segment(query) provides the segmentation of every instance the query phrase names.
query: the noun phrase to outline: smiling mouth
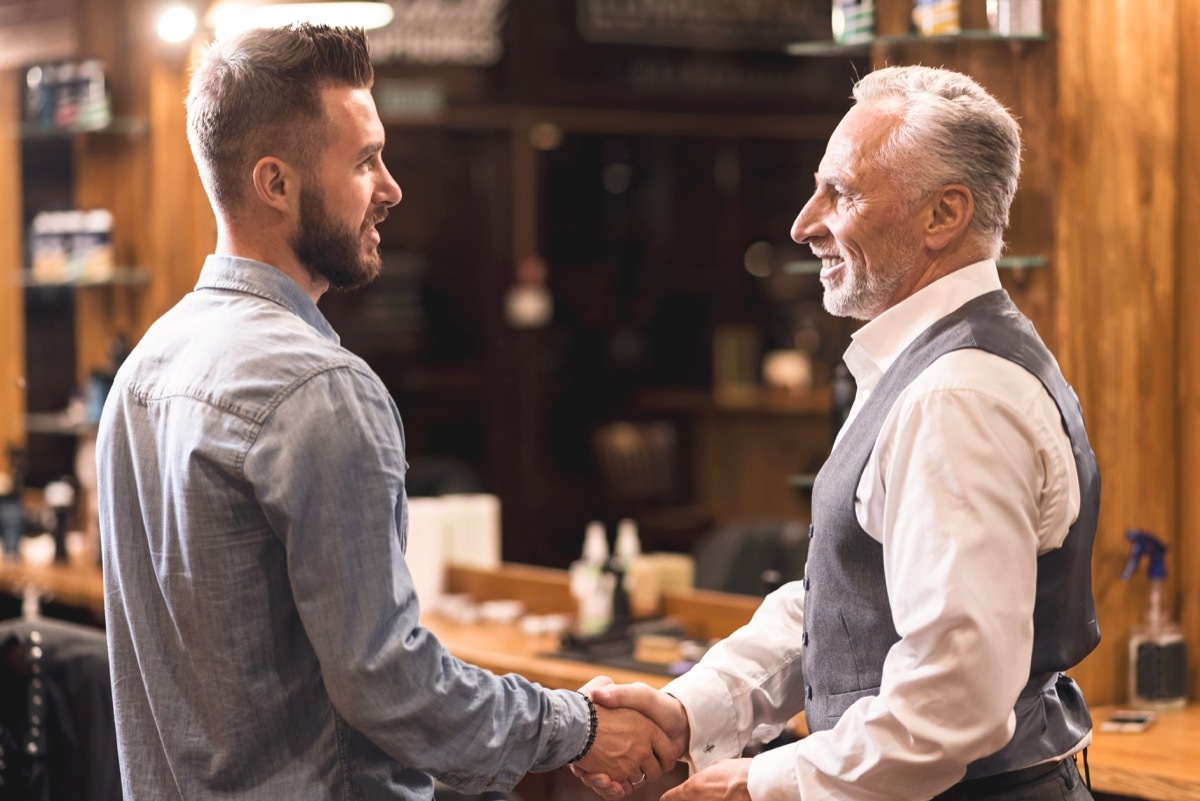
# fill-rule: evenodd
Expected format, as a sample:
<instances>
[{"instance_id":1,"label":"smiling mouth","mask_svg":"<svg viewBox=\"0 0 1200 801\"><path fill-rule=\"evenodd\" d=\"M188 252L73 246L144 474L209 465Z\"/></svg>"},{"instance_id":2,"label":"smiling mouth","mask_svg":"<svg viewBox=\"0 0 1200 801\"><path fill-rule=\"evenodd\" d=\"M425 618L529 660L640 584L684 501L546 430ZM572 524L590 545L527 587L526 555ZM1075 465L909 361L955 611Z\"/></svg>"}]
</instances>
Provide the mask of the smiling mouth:
<instances>
[{"instance_id":1,"label":"smiling mouth","mask_svg":"<svg viewBox=\"0 0 1200 801\"><path fill-rule=\"evenodd\" d=\"M825 279L834 274L844 267L845 262L839 255L833 254L813 254L821 261L822 265L820 272L820 278Z\"/></svg>"}]
</instances>

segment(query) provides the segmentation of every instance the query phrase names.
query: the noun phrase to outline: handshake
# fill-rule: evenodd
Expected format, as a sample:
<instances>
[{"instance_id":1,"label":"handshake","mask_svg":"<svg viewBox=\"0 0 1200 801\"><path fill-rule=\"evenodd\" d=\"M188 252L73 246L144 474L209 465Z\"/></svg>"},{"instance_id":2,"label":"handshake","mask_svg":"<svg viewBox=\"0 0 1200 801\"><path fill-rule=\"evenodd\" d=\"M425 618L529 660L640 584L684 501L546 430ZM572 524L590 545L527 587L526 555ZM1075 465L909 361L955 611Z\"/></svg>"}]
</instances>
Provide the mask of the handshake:
<instances>
[{"instance_id":1,"label":"handshake","mask_svg":"<svg viewBox=\"0 0 1200 801\"><path fill-rule=\"evenodd\" d=\"M605 677L597 677L579 690L595 703L597 715L596 738L585 757L570 766L572 772L586 785L607 801L622 799L648 781L654 781L687 754L691 726L682 703L673 696L644 684L617 685ZM664 795L662 801L700 801L711 798L749 799L746 783L750 759L738 759L718 762Z\"/></svg>"}]
</instances>

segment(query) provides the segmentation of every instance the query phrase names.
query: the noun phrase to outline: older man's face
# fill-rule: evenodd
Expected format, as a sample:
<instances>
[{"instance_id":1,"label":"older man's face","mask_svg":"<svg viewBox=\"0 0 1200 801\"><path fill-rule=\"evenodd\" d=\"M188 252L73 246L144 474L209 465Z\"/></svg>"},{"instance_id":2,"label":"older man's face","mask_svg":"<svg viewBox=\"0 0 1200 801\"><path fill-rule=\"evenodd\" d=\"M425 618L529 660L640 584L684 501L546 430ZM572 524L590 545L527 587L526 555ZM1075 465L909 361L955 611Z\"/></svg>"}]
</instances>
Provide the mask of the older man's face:
<instances>
[{"instance_id":1,"label":"older man's face","mask_svg":"<svg viewBox=\"0 0 1200 801\"><path fill-rule=\"evenodd\" d=\"M875 157L898 121L895 112L879 102L871 101L853 106L832 135L816 176L816 190L793 224L791 235L794 241L808 245L823 264L820 275L824 290L824 305L831 314L870 320L903 299L907 279L923 254L923 239L916 211L912 208L910 194L898 178L881 171Z\"/></svg>"}]
</instances>

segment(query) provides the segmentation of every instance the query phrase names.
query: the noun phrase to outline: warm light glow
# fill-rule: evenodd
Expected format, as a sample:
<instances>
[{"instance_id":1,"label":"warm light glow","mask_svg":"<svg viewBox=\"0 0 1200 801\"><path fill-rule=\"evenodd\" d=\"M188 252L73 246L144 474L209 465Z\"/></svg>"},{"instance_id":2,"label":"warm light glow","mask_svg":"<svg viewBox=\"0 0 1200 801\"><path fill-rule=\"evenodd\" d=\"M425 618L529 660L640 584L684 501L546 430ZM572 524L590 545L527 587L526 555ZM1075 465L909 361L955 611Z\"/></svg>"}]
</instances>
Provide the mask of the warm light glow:
<instances>
[{"instance_id":1,"label":"warm light glow","mask_svg":"<svg viewBox=\"0 0 1200 801\"><path fill-rule=\"evenodd\" d=\"M181 42L190 38L196 29L196 17L191 9L180 5L174 5L165 9L158 20L157 31L160 38L168 42Z\"/></svg>"},{"instance_id":2,"label":"warm light glow","mask_svg":"<svg viewBox=\"0 0 1200 801\"><path fill-rule=\"evenodd\" d=\"M379 0L358 2L349 0L335 0L330 2L292 3L236 6L221 4L214 8L212 13L215 35L217 39L227 38L249 29L259 27L279 27L301 22L368 29L382 28L393 19L393 10L390 4Z\"/></svg>"}]
</instances>

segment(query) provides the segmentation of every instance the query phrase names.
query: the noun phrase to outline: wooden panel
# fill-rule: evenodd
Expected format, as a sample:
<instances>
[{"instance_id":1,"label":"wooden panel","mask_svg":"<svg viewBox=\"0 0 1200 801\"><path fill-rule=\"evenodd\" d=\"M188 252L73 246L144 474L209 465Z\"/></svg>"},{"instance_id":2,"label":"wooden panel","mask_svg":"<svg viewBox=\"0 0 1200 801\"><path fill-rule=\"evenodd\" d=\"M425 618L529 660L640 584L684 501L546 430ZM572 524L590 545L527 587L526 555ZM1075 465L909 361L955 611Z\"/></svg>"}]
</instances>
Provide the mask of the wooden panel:
<instances>
[{"instance_id":1,"label":"wooden panel","mask_svg":"<svg viewBox=\"0 0 1200 801\"><path fill-rule=\"evenodd\" d=\"M74 0L0 0L0 70L23 67L33 63L65 58L75 54L75 32L73 13Z\"/></svg>"},{"instance_id":2,"label":"wooden panel","mask_svg":"<svg viewBox=\"0 0 1200 801\"><path fill-rule=\"evenodd\" d=\"M19 118L18 77L14 71L0 69L0 469L8 470L8 447L22 442L24 401L18 384L24 371L22 360L24 349L23 322L23 292L18 282L21 265L21 240L20 144L15 135L17 122Z\"/></svg>"},{"instance_id":3,"label":"wooden panel","mask_svg":"<svg viewBox=\"0 0 1200 801\"><path fill-rule=\"evenodd\" d=\"M749 413L711 410L698 418L694 432L696 499L718 522L740 521L774 517L808 521L808 507L786 481L790 475L817 471L833 445L829 412L806 415L772 414L760 411Z\"/></svg>"},{"instance_id":4,"label":"wooden panel","mask_svg":"<svg viewBox=\"0 0 1200 801\"><path fill-rule=\"evenodd\" d=\"M77 309L77 361L81 381L88 371L107 364L109 344L116 333L123 333L134 344L147 327L193 287L205 256L213 251L217 228L186 141L186 98L189 60L198 53L183 46L170 47L147 36L136 44L128 40L132 32L146 28L142 21L152 18L153 4L144 0L132 0L81 8L82 28L88 31L81 50L102 57L111 68L115 113L149 119L148 134L128 137L98 136L80 137L77 147L76 201L81 208L109 207L115 216L114 245L119 263L143 268L151 277L145 287L119 287L80 293Z\"/></svg>"},{"instance_id":5,"label":"wooden panel","mask_svg":"<svg viewBox=\"0 0 1200 801\"><path fill-rule=\"evenodd\" d=\"M177 58L160 58L151 69L149 86L150 120L151 126L149 196L154 211L148 233L145 261L154 278L140 307L135 330L138 335L193 288L204 260L215 249L216 223L199 178L186 138L186 111L184 103L188 82L187 66L179 53ZM168 202L153 202L165 198Z\"/></svg>"},{"instance_id":6,"label":"wooden panel","mask_svg":"<svg viewBox=\"0 0 1200 801\"><path fill-rule=\"evenodd\" d=\"M1102 643L1075 673L1093 705L1126 701L1128 635L1145 605L1145 581L1121 582L1117 578L1129 550L1122 532L1134 525L1155 531L1173 544L1178 543L1176 473L1178 432L1175 397L1176 342L1175 331L1178 196L1176 180L1180 94L1178 2L1161 2L1149 14L1142 0L1060 0L1059 83L1062 166L1057 218L1058 238L1055 259L1060 363L1079 395L1105 483L1093 567Z\"/></svg>"},{"instance_id":7,"label":"wooden panel","mask_svg":"<svg viewBox=\"0 0 1200 801\"><path fill-rule=\"evenodd\" d=\"M877 47L874 60L876 67L892 64L919 64L942 65L971 75L1013 112L1021 125L1023 145L1021 184L1011 209L1006 255L1053 257L1055 210L1058 171L1057 116L1049 111L1057 106L1055 82L1045 79L1055 71L1056 49L1053 39L1045 42L964 41L960 42L909 42ZM1052 352L1056 349L1057 334L1053 303L1056 272L1052 257L1050 268L1002 272L1002 281L1018 306L1032 321ZM1048 18L1052 19L1053 2L1045 3Z\"/></svg>"},{"instance_id":8,"label":"wooden panel","mask_svg":"<svg viewBox=\"0 0 1200 801\"><path fill-rule=\"evenodd\" d=\"M155 224L155 214L172 203L150 204L148 194L148 152L144 135L88 135L75 138L75 202L78 209L107 208L114 214L113 245L118 265L141 266L148 249L145 244ZM115 1L104 3L80 3L76 12L80 33L79 56L100 58L106 66L106 79L115 116L148 116L147 62L154 40L141 34L147 26L134 24L137 19L135 11L140 4ZM76 302L76 358L77 380L82 387L90 371L108 366L110 343L117 332L133 338L138 333L132 317L132 294L141 290L121 287L78 290Z\"/></svg>"},{"instance_id":9,"label":"wooden panel","mask_svg":"<svg viewBox=\"0 0 1200 801\"><path fill-rule=\"evenodd\" d=\"M1181 222L1178 256L1179 294L1178 315L1180 352L1177 364L1180 403L1178 408L1180 453L1179 487L1189 489L1180 492L1178 552L1175 564L1180 579L1178 583L1181 594L1181 618L1192 655L1190 662L1190 694L1193 699L1200 698L1200 493L1194 491L1200 484L1200 318L1193 305L1200 296L1200 196L1200 104L1196 100L1200 95L1200 2L1181 3L1180 10L1180 118L1179 218Z\"/></svg>"}]
</instances>

